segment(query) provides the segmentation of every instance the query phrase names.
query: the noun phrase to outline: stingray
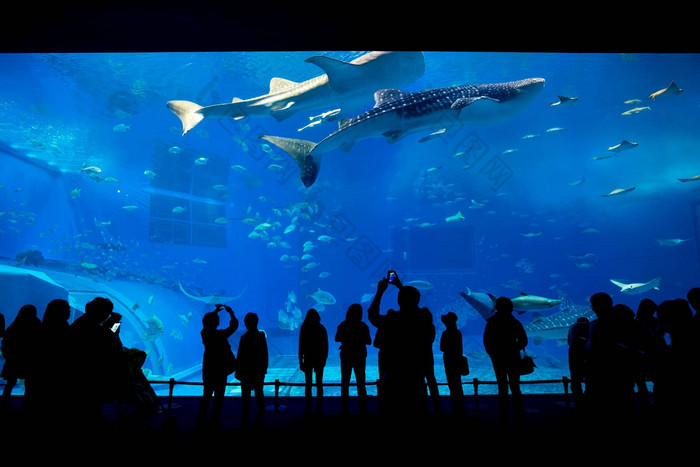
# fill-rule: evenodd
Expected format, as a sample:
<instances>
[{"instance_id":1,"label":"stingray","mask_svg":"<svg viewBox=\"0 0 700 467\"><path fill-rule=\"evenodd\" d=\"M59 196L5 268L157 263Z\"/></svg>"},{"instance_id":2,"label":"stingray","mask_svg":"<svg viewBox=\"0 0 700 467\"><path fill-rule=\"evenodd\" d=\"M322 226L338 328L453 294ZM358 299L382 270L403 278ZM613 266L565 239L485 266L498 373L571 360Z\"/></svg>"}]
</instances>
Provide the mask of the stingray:
<instances>
[{"instance_id":1,"label":"stingray","mask_svg":"<svg viewBox=\"0 0 700 467\"><path fill-rule=\"evenodd\" d=\"M211 304L225 303L236 300L244 294L247 289L247 284L239 294L232 297L215 294L203 296L196 296L189 293L183 288L182 284L178 282L179 287L183 294L190 298L204 303Z\"/></svg>"}]
</instances>

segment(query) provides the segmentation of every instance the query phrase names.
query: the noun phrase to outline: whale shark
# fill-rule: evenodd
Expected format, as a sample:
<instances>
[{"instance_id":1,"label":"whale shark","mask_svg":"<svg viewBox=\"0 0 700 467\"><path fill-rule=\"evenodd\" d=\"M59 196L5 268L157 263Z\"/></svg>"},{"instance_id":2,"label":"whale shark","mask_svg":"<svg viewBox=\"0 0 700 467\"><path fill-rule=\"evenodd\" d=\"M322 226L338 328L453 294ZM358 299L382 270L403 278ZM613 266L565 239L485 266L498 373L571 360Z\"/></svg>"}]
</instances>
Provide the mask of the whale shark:
<instances>
[{"instance_id":1,"label":"whale shark","mask_svg":"<svg viewBox=\"0 0 700 467\"><path fill-rule=\"evenodd\" d=\"M381 89L374 93L375 103L373 108L357 116L340 120L338 129L317 143L305 140L267 135L259 136L287 152L299 165L301 179L306 188L312 186L318 175L322 155L337 149L349 152L354 144L363 139L381 137L391 144L410 134L422 131L432 133L445 129L457 129L466 125L487 125L500 122L515 115L531 102L544 87L545 80L541 78L530 78L521 80L501 83L462 85L410 92L393 89Z\"/></svg>"},{"instance_id":2,"label":"whale shark","mask_svg":"<svg viewBox=\"0 0 700 467\"><path fill-rule=\"evenodd\" d=\"M248 99L233 98L232 102L205 106L186 100L172 100L167 102L167 107L180 118L183 126L183 136L191 130L205 118L220 119L269 116L281 121L301 111L332 106L340 107L341 111L334 118L344 115L351 115L370 103L374 92L380 89L390 87L401 88L417 80L425 72L425 63L423 53L418 51L405 51L395 52L373 51L348 62L321 55L309 57L304 61L320 67L325 73L305 81L298 82L276 77L271 79L268 94Z\"/></svg>"},{"instance_id":3,"label":"whale shark","mask_svg":"<svg viewBox=\"0 0 700 467\"><path fill-rule=\"evenodd\" d=\"M546 315L539 313L534 313L531 320L524 326L527 336L536 346L547 340L555 340L559 344L567 344L569 328L581 317L587 318L590 322L598 317L589 306L579 305L575 305L564 292L559 291L559 298L561 302L560 310L552 314Z\"/></svg>"}]
</instances>

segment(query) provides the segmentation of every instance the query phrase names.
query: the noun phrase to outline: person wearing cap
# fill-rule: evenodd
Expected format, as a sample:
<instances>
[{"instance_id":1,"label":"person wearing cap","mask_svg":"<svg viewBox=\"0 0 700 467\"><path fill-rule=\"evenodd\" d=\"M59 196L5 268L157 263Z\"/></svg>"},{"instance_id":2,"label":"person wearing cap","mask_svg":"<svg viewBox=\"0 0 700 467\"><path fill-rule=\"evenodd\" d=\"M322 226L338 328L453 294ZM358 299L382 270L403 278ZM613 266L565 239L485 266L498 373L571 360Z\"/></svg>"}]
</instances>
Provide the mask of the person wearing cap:
<instances>
[{"instance_id":1,"label":"person wearing cap","mask_svg":"<svg viewBox=\"0 0 700 467\"><path fill-rule=\"evenodd\" d=\"M441 316L441 320L447 328L442 332L440 342L440 349L443 353L443 359L446 378L453 407L453 413L460 414L464 412L464 395L461 378L460 362L463 352L462 334L457 325L457 316L454 312L449 312Z\"/></svg>"}]
</instances>

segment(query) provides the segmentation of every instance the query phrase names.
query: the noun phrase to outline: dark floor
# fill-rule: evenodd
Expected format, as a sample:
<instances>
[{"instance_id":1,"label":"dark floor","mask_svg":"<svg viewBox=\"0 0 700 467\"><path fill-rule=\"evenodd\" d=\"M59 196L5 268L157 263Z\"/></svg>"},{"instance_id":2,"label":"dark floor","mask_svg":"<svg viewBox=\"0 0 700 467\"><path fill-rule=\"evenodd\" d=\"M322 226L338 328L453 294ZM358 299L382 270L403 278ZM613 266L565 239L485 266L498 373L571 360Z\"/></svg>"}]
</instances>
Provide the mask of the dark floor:
<instances>
[{"instance_id":1,"label":"dark floor","mask_svg":"<svg viewBox=\"0 0 700 467\"><path fill-rule=\"evenodd\" d=\"M453 416L448 396L442 398L443 413L433 411L422 419L388 417L377 411L376 398L370 398L369 414L359 415L356 398L351 399L350 414L341 415L339 398L325 398L321 414L304 415L304 398L282 398L276 411L273 398L267 398L263 423L245 428L241 425L241 398L226 397L220 426L204 429L195 427L198 397L176 398L170 411L163 411L145 421L138 420L130 410L119 418L113 406L105 406L103 423L86 426L68 419L53 427L45 421L28 420L21 412L22 397L14 398L12 412L1 414L0 465L64 465L68 466L129 465L157 466L256 465L288 466L292 465L347 466L372 465L430 466L443 465L575 465L579 466L602 465L698 465L700 456L696 454L697 420L691 420L693 427L676 422L659 427L640 414L624 418L591 419L568 407L563 395L525 396L525 415L520 423L500 421L497 400L491 396L480 396L477 410L474 398L468 397L466 415Z\"/></svg>"}]
</instances>

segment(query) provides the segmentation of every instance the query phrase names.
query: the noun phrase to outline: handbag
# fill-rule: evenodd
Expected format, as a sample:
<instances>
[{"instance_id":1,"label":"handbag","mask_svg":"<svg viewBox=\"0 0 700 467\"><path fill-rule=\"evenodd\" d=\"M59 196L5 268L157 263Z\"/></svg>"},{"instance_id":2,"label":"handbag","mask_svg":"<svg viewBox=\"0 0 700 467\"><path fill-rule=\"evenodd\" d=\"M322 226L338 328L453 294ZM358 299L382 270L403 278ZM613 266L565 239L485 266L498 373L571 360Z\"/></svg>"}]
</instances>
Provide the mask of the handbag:
<instances>
[{"instance_id":1,"label":"handbag","mask_svg":"<svg viewBox=\"0 0 700 467\"><path fill-rule=\"evenodd\" d=\"M533 373L536 366L532 358L525 353L521 359L520 358L518 370L520 375L525 375Z\"/></svg>"},{"instance_id":2,"label":"handbag","mask_svg":"<svg viewBox=\"0 0 700 467\"><path fill-rule=\"evenodd\" d=\"M459 362L460 374L463 376L469 375L470 372L468 359L467 356L463 355L460 358Z\"/></svg>"}]
</instances>

